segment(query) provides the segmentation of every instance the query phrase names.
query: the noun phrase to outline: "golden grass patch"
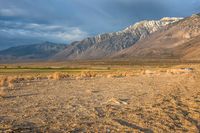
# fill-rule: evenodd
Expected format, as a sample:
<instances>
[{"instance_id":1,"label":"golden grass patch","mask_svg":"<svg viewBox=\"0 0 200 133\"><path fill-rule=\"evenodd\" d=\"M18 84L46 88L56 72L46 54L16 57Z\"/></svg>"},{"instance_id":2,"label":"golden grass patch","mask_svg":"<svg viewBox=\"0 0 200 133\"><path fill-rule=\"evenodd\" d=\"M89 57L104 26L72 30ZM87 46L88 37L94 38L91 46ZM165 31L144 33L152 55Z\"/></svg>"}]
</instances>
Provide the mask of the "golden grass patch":
<instances>
[{"instance_id":1,"label":"golden grass patch","mask_svg":"<svg viewBox=\"0 0 200 133\"><path fill-rule=\"evenodd\" d=\"M10 76L8 77L7 78L7 85L9 88L13 88L14 87L14 83L19 79L17 77L13 77L12 75L12 77Z\"/></svg>"},{"instance_id":2,"label":"golden grass patch","mask_svg":"<svg viewBox=\"0 0 200 133\"><path fill-rule=\"evenodd\" d=\"M55 72L51 75L48 75L47 77L48 79L59 80L70 77L70 75L61 73L59 72Z\"/></svg>"},{"instance_id":3,"label":"golden grass patch","mask_svg":"<svg viewBox=\"0 0 200 133\"><path fill-rule=\"evenodd\" d=\"M96 72L88 71L83 71L82 73L81 71L80 77L83 78L87 78L88 77L89 78L98 76L97 75L97 73Z\"/></svg>"},{"instance_id":4,"label":"golden grass patch","mask_svg":"<svg viewBox=\"0 0 200 133\"><path fill-rule=\"evenodd\" d=\"M2 77L0 79L0 87L1 87L5 86L6 80L6 78Z\"/></svg>"},{"instance_id":5,"label":"golden grass patch","mask_svg":"<svg viewBox=\"0 0 200 133\"><path fill-rule=\"evenodd\" d=\"M0 87L0 97L5 97L6 95L6 91L5 93L4 87Z\"/></svg>"}]
</instances>

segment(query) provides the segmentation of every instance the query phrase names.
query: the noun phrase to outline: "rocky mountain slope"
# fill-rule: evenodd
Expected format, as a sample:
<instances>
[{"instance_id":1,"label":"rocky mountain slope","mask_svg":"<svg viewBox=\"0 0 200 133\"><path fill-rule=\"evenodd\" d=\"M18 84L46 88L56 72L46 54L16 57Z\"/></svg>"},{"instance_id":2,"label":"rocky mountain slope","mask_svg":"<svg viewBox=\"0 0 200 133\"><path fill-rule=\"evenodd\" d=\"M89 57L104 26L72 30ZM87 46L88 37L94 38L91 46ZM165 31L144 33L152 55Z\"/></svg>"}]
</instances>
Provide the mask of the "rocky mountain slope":
<instances>
[{"instance_id":1,"label":"rocky mountain slope","mask_svg":"<svg viewBox=\"0 0 200 133\"><path fill-rule=\"evenodd\" d=\"M169 25L165 27L161 30L152 34L147 38L137 42L136 44L131 47L121 51L114 55L113 58L119 58L140 59L138 58L145 59L143 58L150 59L158 59L163 58L174 59L182 59L193 60L200 59L199 55L200 49L200 16L198 13L197 15L193 15L171 25Z\"/></svg>"},{"instance_id":2,"label":"rocky mountain slope","mask_svg":"<svg viewBox=\"0 0 200 133\"><path fill-rule=\"evenodd\" d=\"M182 18L162 18L164 19L153 21L155 20L149 21L143 21L129 27L124 30L117 32L104 34L93 37L90 37L78 42L74 42L70 45L67 46L66 49L60 52L53 57L54 60L65 60L86 59L100 59L108 57L117 52L130 47L138 41L143 39L150 35L151 34L161 29L167 25L177 22Z\"/></svg>"},{"instance_id":3,"label":"rocky mountain slope","mask_svg":"<svg viewBox=\"0 0 200 133\"><path fill-rule=\"evenodd\" d=\"M44 43L28 45L23 45L9 48L5 50L0 51L0 61L3 62L1 61L18 60L37 60L48 59L55 55L57 53L64 49L67 46L63 44L57 44L49 42L44 42Z\"/></svg>"}]
</instances>

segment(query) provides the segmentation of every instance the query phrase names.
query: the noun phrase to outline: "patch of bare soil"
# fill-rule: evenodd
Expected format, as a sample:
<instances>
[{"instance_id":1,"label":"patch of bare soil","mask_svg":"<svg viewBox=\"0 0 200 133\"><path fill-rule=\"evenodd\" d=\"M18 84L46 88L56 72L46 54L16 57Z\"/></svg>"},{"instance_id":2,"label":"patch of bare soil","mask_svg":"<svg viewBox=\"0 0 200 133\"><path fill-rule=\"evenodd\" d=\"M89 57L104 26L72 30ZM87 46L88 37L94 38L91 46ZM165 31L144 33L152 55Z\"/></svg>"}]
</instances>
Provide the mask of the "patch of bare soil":
<instances>
[{"instance_id":1,"label":"patch of bare soil","mask_svg":"<svg viewBox=\"0 0 200 133\"><path fill-rule=\"evenodd\" d=\"M15 83L14 88L5 90L6 95L2 98L0 98L0 132L69 132L73 133L82 132L141 132L149 133L156 132L200 132L200 87L198 75L195 73L190 73L174 74L164 73L162 74L154 74L140 75L132 77L118 77L108 78L102 77L78 79L48 80L22 81L24 82Z\"/></svg>"}]
</instances>

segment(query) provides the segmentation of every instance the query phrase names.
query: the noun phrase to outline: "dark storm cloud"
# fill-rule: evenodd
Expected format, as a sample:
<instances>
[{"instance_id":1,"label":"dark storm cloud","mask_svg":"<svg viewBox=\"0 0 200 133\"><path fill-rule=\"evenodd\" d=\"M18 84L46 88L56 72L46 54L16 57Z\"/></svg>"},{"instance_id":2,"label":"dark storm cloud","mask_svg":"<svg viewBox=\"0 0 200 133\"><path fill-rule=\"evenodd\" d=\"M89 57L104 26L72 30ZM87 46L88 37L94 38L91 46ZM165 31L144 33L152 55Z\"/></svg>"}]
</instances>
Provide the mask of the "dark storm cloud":
<instances>
[{"instance_id":1,"label":"dark storm cloud","mask_svg":"<svg viewBox=\"0 0 200 133\"><path fill-rule=\"evenodd\" d=\"M117 31L126 27L138 21L146 19L159 19L166 16L173 17L182 17L191 15L191 14L200 12L200 0L132 0L0 0L0 35L4 35L4 38L8 37L13 39L18 38L40 38L40 40L45 40L61 42L69 42L82 39L83 38L90 35L95 35L104 32L108 32Z\"/></svg>"}]
</instances>

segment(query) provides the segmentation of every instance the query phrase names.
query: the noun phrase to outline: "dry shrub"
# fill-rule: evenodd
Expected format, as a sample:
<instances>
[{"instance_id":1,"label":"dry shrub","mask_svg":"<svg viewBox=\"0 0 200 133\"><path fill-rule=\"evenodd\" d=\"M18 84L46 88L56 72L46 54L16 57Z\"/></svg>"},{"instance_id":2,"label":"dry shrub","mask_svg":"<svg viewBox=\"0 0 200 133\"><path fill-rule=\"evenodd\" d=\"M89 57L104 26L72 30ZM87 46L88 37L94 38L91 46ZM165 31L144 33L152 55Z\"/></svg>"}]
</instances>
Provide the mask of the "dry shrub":
<instances>
[{"instance_id":1,"label":"dry shrub","mask_svg":"<svg viewBox=\"0 0 200 133\"><path fill-rule=\"evenodd\" d=\"M4 86L6 86L6 82L7 78L5 77L1 77L0 80L0 97L5 97L6 95Z\"/></svg>"},{"instance_id":2,"label":"dry shrub","mask_svg":"<svg viewBox=\"0 0 200 133\"><path fill-rule=\"evenodd\" d=\"M121 72L117 73L113 76L116 77L125 77L127 75L124 73L119 73Z\"/></svg>"},{"instance_id":3,"label":"dry shrub","mask_svg":"<svg viewBox=\"0 0 200 133\"><path fill-rule=\"evenodd\" d=\"M52 79L57 80L63 79L62 78L62 74L58 72L56 72L52 74Z\"/></svg>"},{"instance_id":4,"label":"dry shrub","mask_svg":"<svg viewBox=\"0 0 200 133\"><path fill-rule=\"evenodd\" d=\"M35 79L40 80L44 79L44 77L40 75L39 75L35 77Z\"/></svg>"},{"instance_id":5,"label":"dry shrub","mask_svg":"<svg viewBox=\"0 0 200 133\"><path fill-rule=\"evenodd\" d=\"M69 76L68 74L58 73L60 72L57 72L53 73L53 74L48 76L47 78L49 79L60 80L66 78L70 77Z\"/></svg>"},{"instance_id":6,"label":"dry shrub","mask_svg":"<svg viewBox=\"0 0 200 133\"><path fill-rule=\"evenodd\" d=\"M123 71L122 76L127 77L131 77L136 75L137 74L132 71L126 71L128 72L124 72Z\"/></svg>"},{"instance_id":7,"label":"dry shrub","mask_svg":"<svg viewBox=\"0 0 200 133\"><path fill-rule=\"evenodd\" d=\"M49 80L54 78L53 77L52 75L47 75L47 79Z\"/></svg>"},{"instance_id":8,"label":"dry shrub","mask_svg":"<svg viewBox=\"0 0 200 133\"><path fill-rule=\"evenodd\" d=\"M6 82L6 78L5 77L1 77L0 80L0 87L1 87L5 86Z\"/></svg>"},{"instance_id":9,"label":"dry shrub","mask_svg":"<svg viewBox=\"0 0 200 133\"><path fill-rule=\"evenodd\" d=\"M34 80L35 80L35 77L33 76L28 76L27 75L26 80L31 80L29 81Z\"/></svg>"},{"instance_id":10,"label":"dry shrub","mask_svg":"<svg viewBox=\"0 0 200 133\"><path fill-rule=\"evenodd\" d=\"M0 97L5 97L6 95L6 93L4 87L0 87Z\"/></svg>"},{"instance_id":11,"label":"dry shrub","mask_svg":"<svg viewBox=\"0 0 200 133\"><path fill-rule=\"evenodd\" d=\"M145 70L145 74L155 74L157 72L149 70Z\"/></svg>"},{"instance_id":12,"label":"dry shrub","mask_svg":"<svg viewBox=\"0 0 200 133\"><path fill-rule=\"evenodd\" d=\"M89 71L85 71L81 73L80 77L85 78L89 77L88 78L96 77L97 75L97 73Z\"/></svg>"},{"instance_id":13,"label":"dry shrub","mask_svg":"<svg viewBox=\"0 0 200 133\"><path fill-rule=\"evenodd\" d=\"M126 72L117 72L113 74L113 77L118 77L116 78L125 77L129 74Z\"/></svg>"},{"instance_id":14,"label":"dry shrub","mask_svg":"<svg viewBox=\"0 0 200 133\"><path fill-rule=\"evenodd\" d=\"M126 72L115 72L111 74L109 74L108 73L107 78L115 78L124 77L128 76L128 73Z\"/></svg>"},{"instance_id":15,"label":"dry shrub","mask_svg":"<svg viewBox=\"0 0 200 133\"><path fill-rule=\"evenodd\" d=\"M29 80L41 80L46 78L46 77L40 74L35 74L37 75L31 75L29 76Z\"/></svg>"},{"instance_id":16,"label":"dry shrub","mask_svg":"<svg viewBox=\"0 0 200 133\"><path fill-rule=\"evenodd\" d=\"M107 78L113 78L114 77L113 74L109 74L108 73Z\"/></svg>"},{"instance_id":17,"label":"dry shrub","mask_svg":"<svg viewBox=\"0 0 200 133\"><path fill-rule=\"evenodd\" d=\"M11 88L14 87L14 83L18 80L16 79L18 78L14 77L8 76L10 77L2 77L0 81L0 87L7 87Z\"/></svg>"},{"instance_id":18,"label":"dry shrub","mask_svg":"<svg viewBox=\"0 0 200 133\"><path fill-rule=\"evenodd\" d=\"M173 74L177 74L190 73L190 71L183 69L171 69L167 70L167 73Z\"/></svg>"},{"instance_id":19,"label":"dry shrub","mask_svg":"<svg viewBox=\"0 0 200 133\"><path fill-rule=\"evenodd\" d=\"M16 81L14 82L18 82L18 83L26 80L24 77L17 77Z\"/></svg>"},{"instance_id":20,"label":"dry shrub","mask_svg":"<svg viewBox=\"0 0 200 133\"><path fill-rule=\"evenodd\" d=\"M76 76L75 79L76 80L80 80L82 78L80 76Z\"/></svg>"},{"instance_id":21,"label":"dry shrub","mask_svg":"<svg viewBox=\"0 0 200 133\"><path fill-rule=\"evenodd\" d=\"M171 69L167 70L167 73L172 74L176 74L178 73L174 70L176 69Z\"/></svg>"},{"instance_id":22,"label":"dry shrub","mask_svg":"<svg viewBox=\"0 0 200 133\"><path fill-rule=\"evenodd\" d=\"M140 74L143 75L145 75L145 70L141 70Z\"/></svg>"},{"instance_id":23,"label":"dry shrub","mask_svg":"<svg viewBox=\"0 0 200 133\"><path fill-rule=\"evenodd\" d=\"M13 88L14 87L14 83L19 79L16 77L8 77L7 80L7 85L9 88Z\"/></svg>"},{"instance_id":24,"label":"dry shrub","mask_svg":"<svg viewBox=\"0 0 200 133\"><path fill-rule=\"evenodd\" d=\"M166 69L162 69L158 71L161 73L166 73L168 71Z\"/></svg>"},{"instance_id":25,"label":"dry shrub","mask_svg":"<svg viewBox=\"0 0 200 133\"><path fill-rule=\"evenodd\" d=\"M127 72L121 72L120 71L119 76L124 77L126 77L130 74Z\"/></svg>"}]
</instances>

